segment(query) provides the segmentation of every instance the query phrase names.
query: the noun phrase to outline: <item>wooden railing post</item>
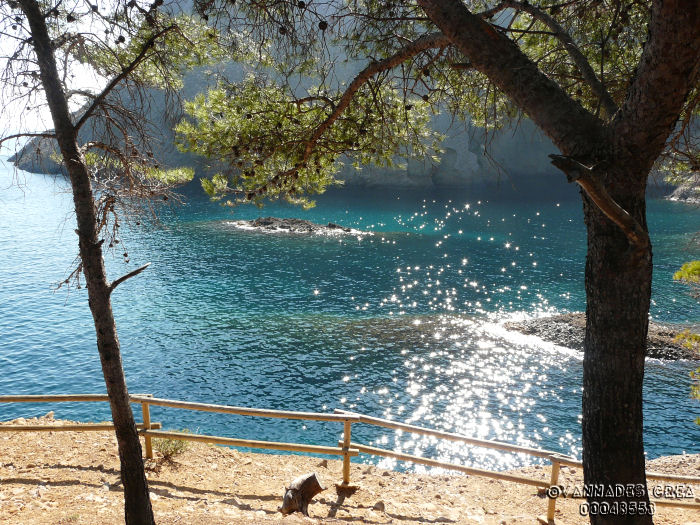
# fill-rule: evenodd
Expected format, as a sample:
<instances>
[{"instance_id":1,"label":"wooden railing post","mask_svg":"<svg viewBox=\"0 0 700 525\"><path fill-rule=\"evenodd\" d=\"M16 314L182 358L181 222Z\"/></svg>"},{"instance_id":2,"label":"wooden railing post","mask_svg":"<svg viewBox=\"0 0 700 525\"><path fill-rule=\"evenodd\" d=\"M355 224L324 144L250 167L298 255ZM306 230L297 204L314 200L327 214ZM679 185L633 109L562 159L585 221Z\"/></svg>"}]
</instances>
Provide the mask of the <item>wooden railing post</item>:
<instances>
[{"instance_id":1,"label":"wooden railing post","mask_svg":"<svg viewBox=\"0 0 700 525\"><path fill-rule=\"evenodd\" d=\"M560 469L560 463L554 459L550 459L552 463L550 481L550 487L558 485L558 481ZM547 516L547 520L549 524L554 524L554 519L556 503L557 497L550 497L548 504ZM558 494L558 491L555 493Z\"/></svg>"},{"instance_id":2,"label":"wooden railing post","mask_svg":"<svg viewBox=\"0 0 700 525\"><path fill-rule=\"evenodd\" d=\"M351 421L345 419L344 424L343 447L344 454L343 459L343 485L349 485L350 481L350 455L349 451L351 443Z\"/></svg>"},{"instance_id":3,"label":"wooden railing post","mask_svg":"<svg viewBox=\"0 0 700 525\"><path fill-rule=\"evenodd\" d=\"M143 418L144 428L147 432L151 430L150 410L149 403L145 402L141 402L142 414ZM146 433L144 437L145 439L145 451L147 459L153 459L152 439L150 435Z\"/></svg>"}]
</instances>

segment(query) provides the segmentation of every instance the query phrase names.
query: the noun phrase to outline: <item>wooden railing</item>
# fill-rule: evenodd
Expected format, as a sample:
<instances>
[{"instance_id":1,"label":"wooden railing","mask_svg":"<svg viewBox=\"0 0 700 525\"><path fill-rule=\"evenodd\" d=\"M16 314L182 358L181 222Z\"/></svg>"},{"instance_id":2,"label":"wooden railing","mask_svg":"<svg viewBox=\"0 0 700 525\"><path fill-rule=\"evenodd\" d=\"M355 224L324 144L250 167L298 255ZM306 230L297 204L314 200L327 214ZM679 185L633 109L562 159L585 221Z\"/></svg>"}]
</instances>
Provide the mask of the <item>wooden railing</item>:
<instances>
[{"instance_id":1,"label":"wooden railing","mask_svg":"<svg viewBox=\"0 0 700 525\"><path fill-rule=\"evenodd\" d=\"M152 438L162 438L203 442L230 446L343 456L343 484L350 485L350 458L359 454L359 450L346 446L323 446L294 443L263 441L169 431L163 431L161 423L151 422L150 407L155 406L201 411L270 418L293 419L316 421L333 421L343 423L348 435L351 422L359 422L359 417L355 415L273 410L191 402L156 398L149 394L130 395L130 401L141 405L143 423L137 423L138 433L144 437L146 458L153 458ZM0 403L15 402L109 402L108 396L103 394L83 394L79 395L14 395L0 396ZM0 431L47 431L113 430L113 426L108 424L82 424L80 425L0 425Z\"/></svg>"},{"instance_id":2,"label":"wooden railing","mask_svg":"<svg viewBox=\"0 0 700 525\"><path fill-rule=\"evenodd\" d=\"M147 427L138 432L145 437L146 457L153 458L151 440L154 437L205 442L232 446L334 455L343 455L343 484L349 484L350 464L350 457L359 455L359 450L345 445L341 447L328 447L293 443L271 442L242 439L236 439L217 436L195 435L175 432L157 431ZM352 421L359 422L359 416L347 414L332 414L261 409L170 400L143 395L132 395L130 400L141 404L144 422L150 421L150 405L157 406L191 410L270 418L293 419L319 421L331 421L342 422L345 428L349 428Z\"/></svg>"},{"instance_id":3,"label":"wooden railing","mask_svg":"<svg viewBox=\"0 0 700 525\"><path fill-rule=\"evenodd\" d=\"M462 472L468 474L533 486L543 489L557 486L561 465L582 467L582 463L574 458L553 451L476 438L407 424L337 409L333 414L262 409L154 398L149 394L130 395L130 401L141 405L143 422L136 425L145 442L145 454L148 459L153 457L152 438L163 438L219 444L229 446L343 456L342 486L350 487L350 471L351 457L361 453L392 458L403 461ZM294 443L263 441L161 430L163 424L151 421L150 406L155 406L256 417L339 422L343 422L343 439L335 446L324 446ZM545 459L551 463L551 472L549 482L515 474L486 470L393 451L357 443L351 441L353 423L359 423L465 443L474 446L528 455ZM108 402L108 395L98 394L79 395L18 395L0 396L0 403L11 402ZM87 424L64 425L0 425L0 431L76 431L113 430L113 424ZM700 477L669 475L647 471L646 479L651 480L700 485ZM651 499L655 505L700 509L700 504L675 500ZM549 498L546 520L553 522L557 498Z\"/></svg>"}]
</instances>

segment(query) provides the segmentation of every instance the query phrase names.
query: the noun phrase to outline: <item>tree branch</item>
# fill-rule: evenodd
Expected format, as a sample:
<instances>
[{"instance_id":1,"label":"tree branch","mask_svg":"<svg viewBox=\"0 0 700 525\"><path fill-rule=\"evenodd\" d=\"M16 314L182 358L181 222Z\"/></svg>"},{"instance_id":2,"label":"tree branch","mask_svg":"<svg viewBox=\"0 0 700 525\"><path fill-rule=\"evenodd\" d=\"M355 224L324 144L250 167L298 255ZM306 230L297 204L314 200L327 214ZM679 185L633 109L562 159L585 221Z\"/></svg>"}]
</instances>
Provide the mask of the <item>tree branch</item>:
<instances>
[{"instance_id":1,"label":"tree branch","mask_svg":"<svg viewBox=\"0 0 700 525\"><path fill-rule=\"evenodd\" d=\"M445 47L451 44L448 38L439 32L424 34L407 45L393 55L382 60L370 64L357 74L343 94L329 116L315 128L311 136L306 142L304 153L300 165L310 158L314 148L323 135L342 114L350 104L357 91L376 74L393 68L410 58L429 49ZM298 172L298 166L276 174L271 182L276 183Z\"/></svg>"},{"instance_id":2,"label":"tree branch","mask_svg":"<svg viewBox=\"0 0 700 525\"><path fill-rule=\"evenodd\" d=\"M607 90L595 73L591 65L575 43L569 33L563 29L561 25L551 16L537 7L527 2L520 2L513 0L504 0L499 4L506 8L510 8L528 13L535 19L540 21L550 28L554 36L559 40L566 50L569 55L576 65L584 80L591 88L603 107L608 117L612 117L618 109L616 104Z\"/></svg>"},{"instance_id":3,"label":"tree branch","mask_svg":"<svg viewBox=\"0 0 700 525\"><path fill-rule=\"evenodd\" d=\"M483 73L546 133L564 154L579 156L590 154L588 150L605 142L605 128L601 120L596 117L567 95L561 87L548 77L508 37L500 33L478 15L472 14L461 0L417 0L420 6L454 46L462 52L475 69Z\"/></svg>"},{"instance_id":4,"label":"tree branch","mask_svg":"<svg viewBox=\"0 0 700 525\"><path fill-rule=\"evenodd\" d=\"M109 294L111 294L118 285L130 278L135 276L139 274L149 267L151 263L149 262L144 265L121 277L111 283L109 287Z\"/></svg>"},{"instance_id":5,"label":"tree branch","mask_svg":"<svg viewBox=\"0 0 700 525\"><path fill-rule=\"evenodd\" d=\"M330 115L317 127L312 136L307 142L304 158L306 160L311 154L313 147L323 134L338 118L349 105L357 91L372 77L378 73L391 69L419 53L432 48L445 47L451 44L448 38L441 33L432 33L423 35L390 57L371 64L366 67L355 77L346 90Z\"/></svg>"},{"instance_id":6,"label":"tree branch","mask_svg":"<svg viewBox=\"0 0 700 525\"><path fill-rule=\"evenodd\" d=\"M551 154L551 163L565 173L569 182L575 182L581 186L598 208L624 232L630 242L640 253L648 249L650 245L649 235L636 220L609 195L599 177L600 170L605 169L605 165L601 164L591 167L586 166L571 157Z\"/></svg>"},{"instance_id":7,"label":"tree branch","mask_svg":"<svg viewBox=\"0 0 700 525\"><path fill-rule=\"evenodd\" d=\"M99 141L91 141L84 144L80 149L83 154L87 151L91 149L99 149L112 154L119 158L126 165L126 159L124 154L121 150L116 147L110 145Z\"/></svg>"},{"instance_id":8,"label":"tree branch","mask_svg":"<svg viewBox=\"0 0 700 525\"><path fill-rule=\"evenodd\" d=\"M83 114L75 126L76 131L80 129L109 94L118 84L132 73L146 57L148 52L163 35L176 28L178 26L172 25L161 30L153 35L145 41L141 50L137 56L126 66L122 67L121 73L112 79L104 89L96 96L91 104Z\"/></svg>"},{"instance_id":9,"label":"tree branch","mask_svg":"<svg viewBox=\"0 0 700 525\"><path fill-rule=\"evenodd\" d=\"M695 0L654 0L649 27L649 38L644 48L640 62L624 103L611 126L614 137L618 138L616 148L636 163L650 168L661 153L691 90L696 86L700 75L700 30L700 3Z\"/></svg>"},{"instance_id":10,"label":"tree branch","mask_svg":"<svg viewBox=\"0 0 700 525\"><path fill-rule=\"evenodd\" d=\"M7 141L14 139L21 138L35 138L39 137L46 138L56 138L56 135L53 133L48 133L21 133L5 136L7 137L0 138L0 145Z\"/></svg>"}]
</instances>

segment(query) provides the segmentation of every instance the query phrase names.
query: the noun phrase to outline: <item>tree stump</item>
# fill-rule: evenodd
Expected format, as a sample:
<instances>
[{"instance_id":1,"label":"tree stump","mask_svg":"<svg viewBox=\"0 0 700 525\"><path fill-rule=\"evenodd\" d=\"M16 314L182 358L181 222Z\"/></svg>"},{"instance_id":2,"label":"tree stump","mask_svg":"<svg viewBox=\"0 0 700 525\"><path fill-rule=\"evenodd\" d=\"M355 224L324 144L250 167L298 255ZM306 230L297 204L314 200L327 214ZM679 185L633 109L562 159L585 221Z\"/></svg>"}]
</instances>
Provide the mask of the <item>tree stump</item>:
<instances>
[{"instance_id":1,"label":"tree stump","mask_svg":"<svg viewBox=\"0 0 700 525\"><path fill-rule=\"evenodd\" d=\"M314 497L325 489L321 485L316 473L309 473L296 478L286 489L283 500L282 506L278 509L283 515L287 515L293 512L298 511L308 517L308 505Z\"/></svg>"}]
</instances>

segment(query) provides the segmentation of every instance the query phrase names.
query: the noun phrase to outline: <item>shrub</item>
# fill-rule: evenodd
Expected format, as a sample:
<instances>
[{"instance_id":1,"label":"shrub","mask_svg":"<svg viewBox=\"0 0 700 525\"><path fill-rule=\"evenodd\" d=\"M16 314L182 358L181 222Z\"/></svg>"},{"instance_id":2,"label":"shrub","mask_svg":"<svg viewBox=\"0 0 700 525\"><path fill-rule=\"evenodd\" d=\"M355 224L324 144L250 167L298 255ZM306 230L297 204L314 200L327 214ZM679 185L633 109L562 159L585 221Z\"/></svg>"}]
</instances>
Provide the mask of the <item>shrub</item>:
<instances>
[{"instance_id":1,"label":"shrub","mask_svg":"<svg viewBox=\"0 0 700 525\"><path fill-rule=\"evenodd\" d=\"M154 449L160 453L164 460L170 460L174 457L183 453L190 448L190 442L178 439L164 438L154 438L152 444ZM190 433L187 429L178 432Z\"/></svg>"}]
</instances>

